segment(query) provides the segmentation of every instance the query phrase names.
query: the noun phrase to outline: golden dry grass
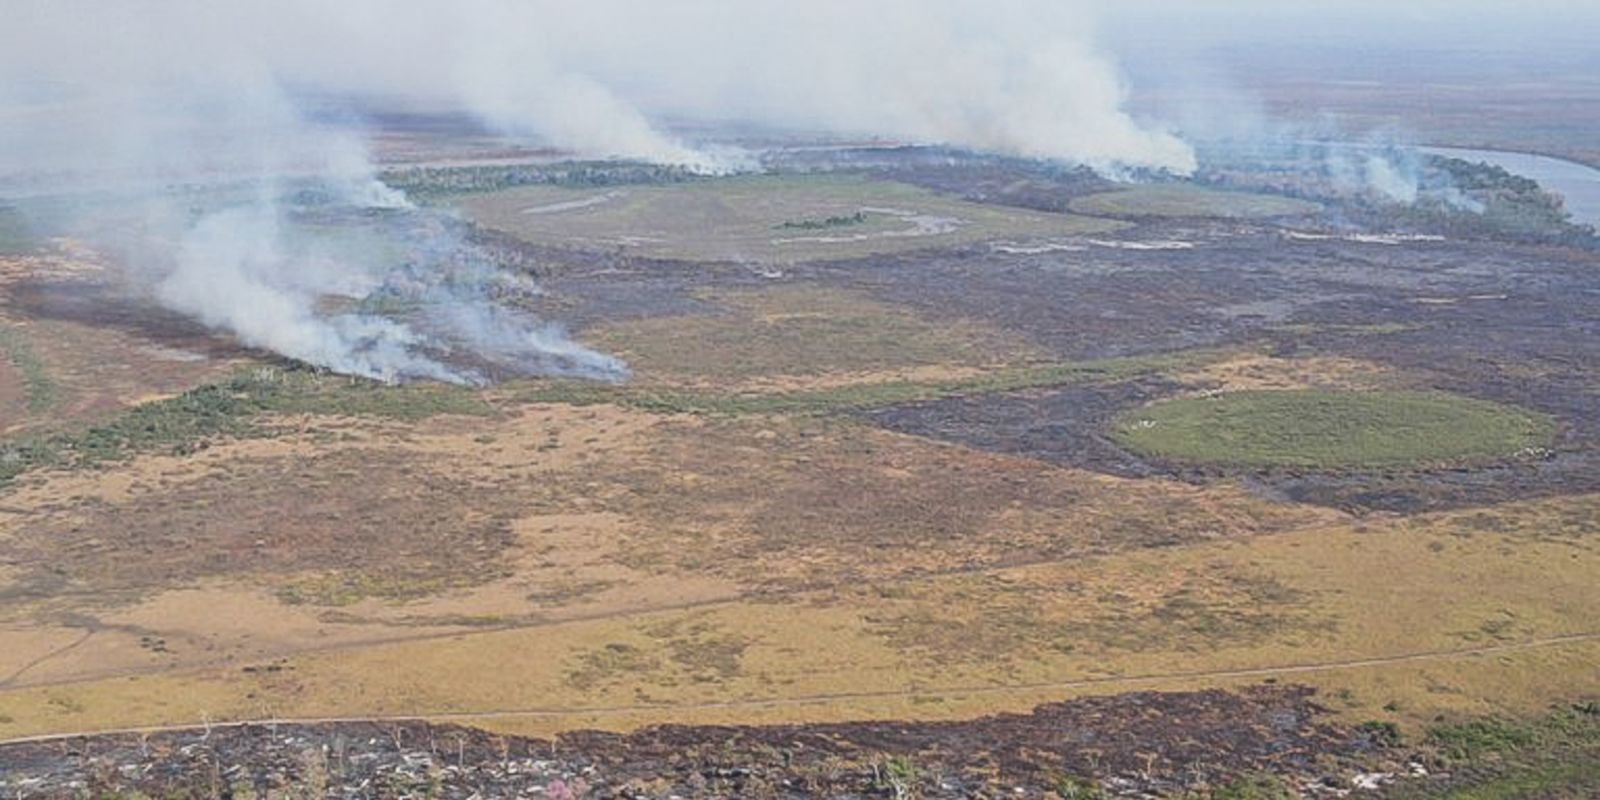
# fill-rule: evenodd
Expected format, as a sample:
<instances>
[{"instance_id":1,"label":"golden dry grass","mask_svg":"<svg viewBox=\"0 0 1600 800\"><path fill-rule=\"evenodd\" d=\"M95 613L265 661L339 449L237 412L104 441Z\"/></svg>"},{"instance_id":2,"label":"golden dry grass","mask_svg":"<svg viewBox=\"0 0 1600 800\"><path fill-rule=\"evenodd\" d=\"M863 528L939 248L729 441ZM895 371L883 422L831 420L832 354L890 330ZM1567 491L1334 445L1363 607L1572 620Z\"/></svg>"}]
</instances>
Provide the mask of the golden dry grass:
<instances>
[{"instance_id":1,"label":"golden dry grass","mask_svg":"<svg viewBox=\"0 0 1600 800\"><path fill-rule=\"evenodd\" d=\"M702 721L895 716L939 717L1077 694L1147 688L1229 685L1272 678L1322 686L1329 704L1350 717L1425 722L1435 714L1519 710L1598 689L1592 640L1522 648L1543 639L1587 633L1600 604L1591 583L1600 561L1591 525L1600 497L1582 497L1404 520L1335 525L1251 538L902 581L872 589L838 589L593 620L290 656L275 673L219 669L16 690L0 695L8 733L271 714L301 716L528 711L488 721L501 728L523 730L598 723L610 728L663 719ZM918 615L951 619L952 628L916 625ZM997 614L1002 625L976 625Z\"/></svg>"},{"instance_id":2,"label":"golden dry grass","mask_svg":"<svg viewBox=\"0 0 1600 800\"><path fill-rule=\"evenodd\" d=\"M1542 702L1596 691L1598 644L1581 641L1463 655L1596 631L1600 496L1556 499L1414 518L1353 519L1335 511L1270 502L1235 484L1123 479L894 434L844 418L758 413L726 418L653 413L630 406L521 403L515 388L482 393L493 413L406 421L323 414L275 416L272 439L222 440L189 455L151 454L90 470L29 473L1 497L0 736L237 718L447 714L519 733L580 726L623 728L660 721L739 722L974 715L1079 694L1278 680L1313 682L1342 715L1418 723L1435 714L1534 709ZM611 325L594 337L632 357L644 380L721 391L801 389L974 376L1037 356L1022 343L977 325L934 323L905 310L839 291L788 287L706 295L723 314ZM60 321L41 357L68 392L70 414L90 418L139 397L185 388L217 365L116 372L93 361L145 363L154 357L120 334ZM1245 353L1171 376L1195 388L1386 388L1409 380L1366 363L1335 359L1276 359Z\"/></svg>"},{"instance_id":3,"label":"golden dry grass","mask_svg":"<svg viewBox=\"0 0 1600 800\"><path fill-rule=\"evenodd\" d=\"M1202 393L1298 389L1357 390L1400 388L1415 376L1404 375L1385 365L1346 357L1318 355L1294 358L1275 357L1262 353L1244 352L1233 358L1221 359L1174 373L1173 380L1196 387L1192 393Z\"/></svg>"}]
</instances>

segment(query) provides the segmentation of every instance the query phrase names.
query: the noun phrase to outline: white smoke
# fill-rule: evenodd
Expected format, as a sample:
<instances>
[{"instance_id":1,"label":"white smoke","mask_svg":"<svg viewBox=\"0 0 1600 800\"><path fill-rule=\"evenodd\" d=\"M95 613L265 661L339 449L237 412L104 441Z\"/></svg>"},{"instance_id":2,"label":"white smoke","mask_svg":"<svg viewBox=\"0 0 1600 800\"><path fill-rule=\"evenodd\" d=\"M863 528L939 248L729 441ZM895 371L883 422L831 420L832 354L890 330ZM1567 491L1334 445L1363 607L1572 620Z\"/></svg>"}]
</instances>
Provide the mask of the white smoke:
<instances>
[{"instance_id":1,"label":"white smoke","mask_svg":"<svg viewBox=\"0 0 1600 800\"><path fill-rule=\"evenodd\" d=\"M1284 170L1336 194L1361 197L1410 207L1420 202L1440 204L1458 210L1480 213L1483 207L1447 183L1438 183L1442 176L1428 174L1425 157L1405 131L1396 129L1356 130L1336 118L1295 121L1271 116L1250 93L1230 87L1227 79L1185 63L1190 82L1178 77L1168 91L1172 98L1161 111L1174 119L1185 140L1196 144L1204 167L1226 169L1242 166L1258 170L1265 168Z\"/></svg>"},{"instance_id":2,"label":"white smoke","mask_svg":"<svg viewBox=\"0 0 1600 800\"><path fill-rule=\"evenodd\" d=\"M453 79L454 100L494 128L513 134L537 136L553 144L592 156L629 158L688 166L704 171L716 171L718 166L710 156L681 143L656 128L640 110L593 77L558 62L538 28L528 26L539 10L516 4L479 2L462 4L456 11L464 29L459 42L434 43L457 51L441 68L441 74Z\"/></svg>"},{"instance_id":3,"label":"white smoke","mask_svg":"<svg viewBox=\"0 0 1600 800\"><path fill-rule=\"evenodd\" d=\"M339 371L386 380L418 377L470 383L484 378L481 370L444 363L453 347L504 373L552 372L614 378L627 374L620 363L572 343L556 329L498 306L481 287L497 270L455 233L414 219L429 216L376 178L361 136L348 129L308 120L273 64L273 54L255 50L223 4L131 3L104 6L104 17L91 24L87 4L63 3L28 8L18 27L28 35L0 54L0 96L9 124L0 129L0 173L10 176L43 170L53 191L78 193L77 207L55 222L120 255L132 273L162 305L235 335L243 343ZM432 272L395 296L420 310L405 321L358 310L325 308L331 299L353 307L402 269ZM348 223L376 216L425 236Z\"/></svg>"},{"instance_id":4,"label":"white smoke","mask_svg":"<svg viewBox=\"0 0 1600 800\"><path fill-rule=\"evenodd\" d=\"M446 365L443 350L459 346L470 362L616 377L623 367L502 306L476 286L497 279L478 259L439 254L440 242L405 234L400 245L307 233L307 205L294 197L308 191L337 208L394 211L389 228L445 230L375 179L366 144L353 126L324 124L311 115L351 99L391 108L468 111L493 127L587 155L634 158L720 172L747 161L722 144L686 141L662 120L743 123L968 147L1086 164L1110 173L1129 167L1191 172L1196 164L1191 148L1167 132L1141 125L1122 109L1126 90L1113 62L1094 48L1082 7L1056 0L880 0L876 2L747 0L594 0L581 4L543 0L191 0L10 0L0 34L0 185L120 191L137 218L116 226L83 224L80 229L120 247L159 301L253 345L342 371L382 378L423 377L472 381L479 373ZM374 287L426 313L398 317L352 312ZM419 274L424 266L452 274L450 282ZM472 247L453 233L444 237L468 254ZM352 301L329 311L329 296Z\"/></svg>"},{"instance_id":5,"label":"white smoke","mask_svg":"<svg viewBox=\"0 0 1600 800\"><path fill-rule=\"evenodd\" d=\"M1377 155L1368 155L1365 159L1365 184L1375 192L1391 201L1405 205L1414 205L1419 197L1420 189L1419 181L1415 173L1401 169L1393 160Z\"/></svg>"},{"instance_id":6,"label":"white smoke","mask_svg":"<svg viewBox=\"0 0 1600 800\"><path fill-rule=\"evenodd\" d=\"M1138 123L1123 108L1127 88L1113 60L1093 46L1089 8L1073 0L878 0L874 2L755 0L591 0L582 4L548 0L229 0L126 0L113 4L81 0L14 0L0 42L10 75L39 74L79 59L98 67L115 58L152 59L179 77L214 73L213 61L239 62L242 55L286 86L329 93L356 93L400 104L466 110L497 127L589 155L630 157L711 169L725 164L719 153L672 135L661 120L737 122L942 144L1077 162L1109 170L1132 167L1191 172L1195 158L1186 144L1165 131ZM126 25L146 35L121 40Z\"/></svg>"}]
</instances>

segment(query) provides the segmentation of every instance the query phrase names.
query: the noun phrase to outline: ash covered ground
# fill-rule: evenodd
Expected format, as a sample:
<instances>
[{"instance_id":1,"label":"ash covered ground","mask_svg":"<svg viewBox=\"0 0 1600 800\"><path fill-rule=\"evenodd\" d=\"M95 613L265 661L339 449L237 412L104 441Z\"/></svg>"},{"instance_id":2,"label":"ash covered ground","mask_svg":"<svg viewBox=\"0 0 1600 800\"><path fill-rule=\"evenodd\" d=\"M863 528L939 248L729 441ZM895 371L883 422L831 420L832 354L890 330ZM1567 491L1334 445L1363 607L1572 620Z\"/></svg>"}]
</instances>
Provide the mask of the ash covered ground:
<instances>
[{"instance_id":1,"label":"ash covered ground","mask_svg":"<svg viewBox=\"0 0 1600 800\"><path fill-rule=\"evenodd\" d=\"M1304 688L1261 687L1240 693L1134 694L1045 705L1030 712L949 723L894 722L772 727L655 727L624 735L579 730L550 740L493 735L468 728L408 722L262 725L0 745L0 787L23 796L269 796L309 791L324 797L764 797L1050 797L1093 779L1112 786L1111 796L1137 797L1225 786L1247 775L1270 772L1329 796L1348 789L1358 758L1404 760L1407 755L1367 734L1328 724Z\"/></svg>"}]
</instances>

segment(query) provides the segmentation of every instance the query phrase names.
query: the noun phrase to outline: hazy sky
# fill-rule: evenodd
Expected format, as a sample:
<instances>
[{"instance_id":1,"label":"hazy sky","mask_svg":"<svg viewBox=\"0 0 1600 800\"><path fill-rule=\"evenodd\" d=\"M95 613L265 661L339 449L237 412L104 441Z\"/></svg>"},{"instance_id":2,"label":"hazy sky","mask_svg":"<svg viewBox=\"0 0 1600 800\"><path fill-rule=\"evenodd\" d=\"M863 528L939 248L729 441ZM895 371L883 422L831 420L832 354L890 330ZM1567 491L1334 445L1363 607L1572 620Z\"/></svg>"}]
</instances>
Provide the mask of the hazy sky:
<instances>
[{"instance_id":1,"label":"hazy sky","mask_svg":"<svg viewBox=\"0 0 1600 800\"><path fill-rule=\"evenodd\" d=\"M26 99L28 82L40 82L93 106L95 116L134 120L147 132L163 114L221 110L226 121L280 106L270 87L384 95L400 103L451 103L508 132L529 134L588 153L707 165L716 159L662 133L657 122L662 115L758 122L793 128L948 143L1024 155L1069 159L1104 167L1120 164L1189 170L1194 164L1190 149L1160 129L1139 125L1124 112L1125 89L1115 57L1094 45L1086 7L1062 0L873 0L781 0L589 0L580 4L556 0L167 0L9 0L7 25L0 29L0 98ZM58 144L58 131L10 146L13 154Z\"/></svg>"},{"instance_id":2,"label":"hazy sky","mask_svg":"<svg viewBox=\"0 0 1600 800\"><path fill-rule=\"evenodd\" d=\"M1600 28L1600 0L1116 0L587 0L60 0L10 0L0 32L0 155L26 160L51 147L69 156L128 152L126 141L106 147L106 131L82 121L118 116L142 136L202 116L232 125L282 121L280 89L384 94L400 102L451 106L472 112L495 127L597 154L707 164L715 159L661 132L664 117L757 122L802 129L936 141L1028 155L1186 169L1193 157L1158 126L1128 117L1128 99L1141 82L1227 80L1225 71L1207 71L1208 50L1276 46L1287 68L1302 48L1344 48L1356 58L1374 49L1490 53L1593 53ZM70 124L48 128L17 110L38 99L39 86L66 87L85 103Z\"/></svg>"},{"instance_id":3,"label":"hazy sky","mask_svg":"<svg viewBox=\"0 0 1600 800\"><path fill-rule=\"evenodd\" d=\"M1141 39L1175 41L1198 46L1224 46L1281 42L1334 43L1391 47L1451 47L1534 48L1551 46L1592 46L1600 32L1600 3L1593 0L1188 0L1121 0L1094 4L1110 42L1137 45Z\"/></svg>"}]
</instances>

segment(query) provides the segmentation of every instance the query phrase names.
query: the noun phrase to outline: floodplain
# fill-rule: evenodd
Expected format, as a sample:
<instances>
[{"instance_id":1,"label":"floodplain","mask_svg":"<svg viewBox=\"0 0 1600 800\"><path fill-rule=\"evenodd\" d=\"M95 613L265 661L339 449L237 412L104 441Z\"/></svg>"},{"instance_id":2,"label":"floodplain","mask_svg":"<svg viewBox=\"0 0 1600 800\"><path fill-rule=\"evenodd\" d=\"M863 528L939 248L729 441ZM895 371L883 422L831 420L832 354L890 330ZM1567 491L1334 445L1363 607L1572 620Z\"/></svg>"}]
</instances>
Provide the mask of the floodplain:
<instances>
[{"instance_id":1,"label":"floodplain","mask_svg":"<svg viewBox=\"0 0 1600 800\"><path fill-rule=\"evenodd\" d=\"M776 749L812 732L854 748L811 778L825 786L894 768L970 781L985 768L1038 796L1116 777L1163 791L1219 789L1264 772L1297 786L1450 757L1502 783L1548 767L1523 751L1481 764L1461 727L1491 721L1542 736L1600 692L1600 350L1569 326L1593 322L1597 256L1581 247L1343 228L1323 203L1199 187L1061 191L1064 214L937 193L938 166L872 172L576 187L520 186L434 196L510 250L543 287L535 306L574 321L576 338L628 362L626 383L524 377L481 386L382 383L330 374L238 346L122 292L114 265L49 238L11 247L0 267L0 738L271 720L413 729L418 720L472 726L460 744L635 731L604 746L644 753L654 736L704 744L706 725L736 725ZM1105 756L1038 763L1023 745L991 764L957 763L939 743L1098 714ZM1282 725L1281 739L1242 739L1197 768L1180 738L1115 738L1157 709L1195 719L1193 737L1220 736L1231 716ZM1561 746L1593 756L1593 730L1567 725ZM1322 759L1290 759L1279 746L1313 748ZM890 719L905 740L865 734ZM1561 778L1593 787L1594 772Z\"/></svg>"}]
</instances>

